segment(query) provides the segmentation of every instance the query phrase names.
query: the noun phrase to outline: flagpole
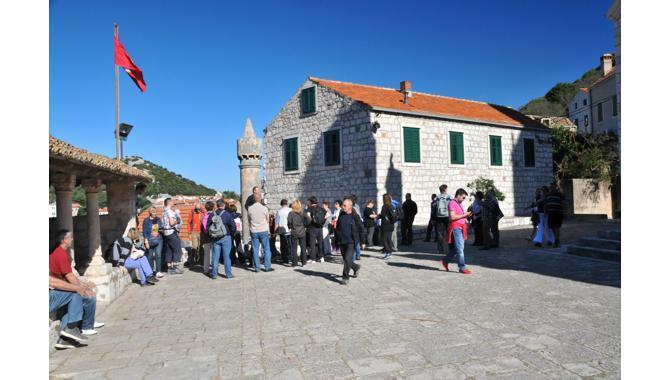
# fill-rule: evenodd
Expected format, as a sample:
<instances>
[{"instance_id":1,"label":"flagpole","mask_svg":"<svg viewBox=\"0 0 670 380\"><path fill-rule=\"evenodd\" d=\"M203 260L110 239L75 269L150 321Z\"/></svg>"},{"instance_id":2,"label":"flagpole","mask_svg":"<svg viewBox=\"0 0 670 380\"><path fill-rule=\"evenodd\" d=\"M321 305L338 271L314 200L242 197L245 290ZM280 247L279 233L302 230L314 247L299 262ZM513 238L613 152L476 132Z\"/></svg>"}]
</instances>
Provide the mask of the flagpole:
<instances>
[{"instance_id":1,"label":"flagpole","mask_svg":"<svg viewBox=\"0 0 670 380\"><path fill-rule=\"evenodd\" d=\"M120 139L119 116L119 74L118 65L116 65L116 59L115 61L115 106L116 124L115 129L116 151L116 159L121 161L121 143ZM118 38L118 27L117 23L114 23L114 37Z\"/></svg>"}]
</instances>

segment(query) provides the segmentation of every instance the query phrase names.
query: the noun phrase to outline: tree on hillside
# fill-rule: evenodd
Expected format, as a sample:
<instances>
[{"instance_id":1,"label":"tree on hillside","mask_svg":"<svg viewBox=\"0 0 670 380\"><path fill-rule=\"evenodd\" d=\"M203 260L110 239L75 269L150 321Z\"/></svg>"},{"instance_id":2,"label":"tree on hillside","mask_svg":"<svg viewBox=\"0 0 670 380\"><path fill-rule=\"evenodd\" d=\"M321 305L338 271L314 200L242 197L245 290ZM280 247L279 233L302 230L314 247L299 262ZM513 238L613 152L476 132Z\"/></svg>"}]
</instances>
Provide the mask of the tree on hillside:
<instances>
[{"instance_id":1,"label":"tree on hillside","mask_svg":"<svg viewBox=\"0 0 670 380\"><path fill-rule=\"evenodd\" d=\"M545 95L546 100L552 103L556 103L565 107L569 103L579 90L574 83L558 83L548 91ZM565 110L562 112L565 113Z\"/></svg>"},{"instance_id":2,"label":"tree on hillside","mask_svg":"<svg viewBox=\"0 0 670 380\"><path fill-rule=\"evenodd\" d=\"M565 114L565 108L559 104L550 102L543 97L541 98L533 99L527 104L520 108L520 112L529 115L556 116L561 116Z\"/></svg>"}]
</instances>

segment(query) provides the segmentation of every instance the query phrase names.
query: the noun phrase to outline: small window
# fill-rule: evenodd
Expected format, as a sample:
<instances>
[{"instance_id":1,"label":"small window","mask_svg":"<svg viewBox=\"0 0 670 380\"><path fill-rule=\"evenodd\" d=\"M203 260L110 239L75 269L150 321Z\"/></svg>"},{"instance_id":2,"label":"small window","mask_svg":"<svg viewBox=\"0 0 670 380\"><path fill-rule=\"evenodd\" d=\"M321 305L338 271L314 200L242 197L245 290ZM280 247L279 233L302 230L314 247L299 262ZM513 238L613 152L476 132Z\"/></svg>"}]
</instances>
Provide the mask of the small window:
<instances>
[{"instance_id":1,"label":"small window","mask_svg":"<svg viewBox=\"0 0 670 380\"><path fill-rule=\"evenodd\" d=\"M524 141L524 163L525 167L535 167L535 149L534 144L535 140L533 139L525 138Z\"/></svg>"},{"instance_id":2,"label":"small window","mask_svg":"<svg viewBox=\"0 0 670 380\"><path fill-rule=\"evenodd\" d=\"M502 166L502 151L501 136L490 136L490 164L493 166Z\"/></svg>"},{"instance_id":3,"label":"small window","mask_svg":"<svg viewBox=\"0 0 670 380\"><path fill-rule=\"evenodd\" d=\"M598 122L602 122L603 120L603 105L602 103L598 103L597 108L597 120Z\"/></svg>"},{"instance_id":4,"label":"small window","mask_svg":"<svg viewBox=\"0 0 670 380\"><path fill-rule=\"evenodd\" d=\"M575 102L574 105L575 110L576 110L578 106L577 102Z\"/></svg>"},{"instance_id":5,"label":"small window","mask_svg":"<svg viewBox=\"0 0 670 380\"><path fill-rule=\"evenodd\" d=\"M284 171L288 172L291 171L298 171L298 138L296 137L294 138L287 139L283 141L284 149Z\"/></svg>"},{"instance_id":6,"label":"small window","mask_svg":"<svg viewBox=\"0 0 670 380\"><path fill-rule=\"evenodd\" d=\"M589 126L589 122L588 115L585 115L584 118L584 126L587 127Z\"/></svg>"},{"instance_id":7,"label":"small window","mask_svg":"<svg viewBox=\"0 0 670 380\"><path fill-rule=\"evenodd\" d=\"M612 112L612 116L615 117L618 115L617 97L617 95L613 95L612 98L612 105L613 107Z\"/></svg>"},{"instance_id":8,"label":"small window","mask_svg":"<svg viewBox=\"0 0 670 380\"><path fill-rule=\"evenodd\" d=\"M301 95L302 114L308 114L316 112L316 87L309 87L311 88L306 88L302 90Z\"/></svg>"},{"instance_id":9,"label":"small window","mask_svg":"<svg viewBox=\"0 0 670 380\"><path fill-rule=\"evenodd\" d=\"M324 160L325 166L336 166L341 164L340 139L340 130L333 131L328 131L323 134L324 148Z\"/></svg>"},{"instance_id":10,"label":"small window","mask_svg":"<svg viewBox=\"0 0 670 380\"><path fill-rule=\"evenodd\" d=\"M587 104L587 99L583 99L583 106L586 106Z\"/></svg>"},{"instance_id":11,"label":"small window","mask_svg":"<svg viewBox=\"0 0 670 380\"><path fill-rule=\"evenodd\" d=\"M464 156L463 133L461 132L449 132L450 160L451 164L457 164L464 165Z\"/></svg>"},{"instance_id":12,"label":"small window","mask_svg":"<svg viewBox=\"0 0 670 380\"><path fill-rule=\"evenodd\" d=\"M404 163L420 163L420 132L419 128L403 127L404 154Z\"/></svg>"}]
</instances>

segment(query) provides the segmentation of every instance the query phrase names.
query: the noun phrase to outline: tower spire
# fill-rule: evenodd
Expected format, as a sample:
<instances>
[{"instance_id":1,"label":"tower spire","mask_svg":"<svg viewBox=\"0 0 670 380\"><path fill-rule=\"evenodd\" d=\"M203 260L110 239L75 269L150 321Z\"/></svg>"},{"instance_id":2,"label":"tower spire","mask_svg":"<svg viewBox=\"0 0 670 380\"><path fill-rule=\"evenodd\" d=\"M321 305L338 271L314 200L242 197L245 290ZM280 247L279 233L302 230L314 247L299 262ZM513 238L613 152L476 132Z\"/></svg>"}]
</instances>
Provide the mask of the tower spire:
<instances>
[{"instance_id":1,"label":"tower spire","mask_svg":"<svg viewBox=\"0 0 670 380\"><path fill-rule=\"evenodd\" d=\"M253 128L252 123L249 117L247 117L246 122L244 133L244 137L247 138L255 138L256 136Z\"/></svg>"}]
</instances>

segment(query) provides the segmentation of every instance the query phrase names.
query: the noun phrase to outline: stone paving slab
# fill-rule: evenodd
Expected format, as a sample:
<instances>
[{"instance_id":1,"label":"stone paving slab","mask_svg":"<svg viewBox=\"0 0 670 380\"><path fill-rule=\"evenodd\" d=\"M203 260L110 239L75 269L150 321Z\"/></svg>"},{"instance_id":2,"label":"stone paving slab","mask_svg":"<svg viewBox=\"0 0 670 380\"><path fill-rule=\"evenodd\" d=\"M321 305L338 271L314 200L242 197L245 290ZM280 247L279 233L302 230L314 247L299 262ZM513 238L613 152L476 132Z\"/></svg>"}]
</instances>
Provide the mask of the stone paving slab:
<instances>
[{"instance_id":1,"label":"stone paving slab","mask_svg":"<svg viewBox=\"0 0 670 380\"><path fill-rule=\"evenodd\" d=\"M361 275L346 286L340 285L341 257L335 256L334 262L316 263L297 269L274 264L274 273L254 273L244 268L233 268L236 278L211 280L195 270L163 279L157 286L141 288L134 285L97 317L107 323L86 347L54 352L50 358L50 377L56 379L429 379L501 378L518 379L620 378L620 264L560 254L560 250L534 249L503 242L503 248L487 251L466 247L466 259L473 274L468 276L442 270L434 244L419 242L385 262L377 251L364 252Z\"/></svg>"}]
</instances>

